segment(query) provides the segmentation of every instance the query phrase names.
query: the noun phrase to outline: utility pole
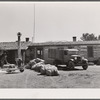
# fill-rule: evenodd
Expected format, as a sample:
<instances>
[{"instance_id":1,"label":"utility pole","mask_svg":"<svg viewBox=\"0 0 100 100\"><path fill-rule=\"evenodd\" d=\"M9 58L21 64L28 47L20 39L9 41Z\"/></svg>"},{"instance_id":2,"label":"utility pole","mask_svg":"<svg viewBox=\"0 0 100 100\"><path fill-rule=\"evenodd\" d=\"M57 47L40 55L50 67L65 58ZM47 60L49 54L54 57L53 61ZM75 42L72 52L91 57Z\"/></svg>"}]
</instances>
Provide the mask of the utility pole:
<instances>
[{"instance_id":1,"label":"utility pole","mask_svg":"<svg viewBox=\"0 0 100 100\"><path fill-rule=\"evenodd\" d=\"M35 2L34 4L34 24L33 33L32 42L35 42Z\"/></svg>"}]
</instances>

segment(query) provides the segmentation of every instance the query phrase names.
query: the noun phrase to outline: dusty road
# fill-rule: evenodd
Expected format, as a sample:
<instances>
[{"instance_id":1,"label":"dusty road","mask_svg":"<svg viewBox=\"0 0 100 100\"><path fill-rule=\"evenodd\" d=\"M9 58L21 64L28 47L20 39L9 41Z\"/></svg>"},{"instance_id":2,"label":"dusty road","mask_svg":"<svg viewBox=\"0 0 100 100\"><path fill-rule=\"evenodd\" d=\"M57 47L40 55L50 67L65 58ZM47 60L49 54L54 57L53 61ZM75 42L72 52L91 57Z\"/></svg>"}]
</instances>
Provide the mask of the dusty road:
<instances>
[{"instance_id":1,"label":"dusty road","mask_svg":"<svg viewBox=\"0 0 100 100\"><path fill-rule=\"evenodd\" d=\"M47 76L41 75L38 73L32 70L28 70L26 69L23 73L17 72L16 72L12 74L8 74L5 72L0 71L0 88L100 88L100 66L95 66L96 65L92 66L88 66L90 67L86 70L84 70L80 67L77 67L77 69L69 71L64 69L64 68L60 70L59 71L60 75L58 76Z\"/></svg>"}]
</instances>

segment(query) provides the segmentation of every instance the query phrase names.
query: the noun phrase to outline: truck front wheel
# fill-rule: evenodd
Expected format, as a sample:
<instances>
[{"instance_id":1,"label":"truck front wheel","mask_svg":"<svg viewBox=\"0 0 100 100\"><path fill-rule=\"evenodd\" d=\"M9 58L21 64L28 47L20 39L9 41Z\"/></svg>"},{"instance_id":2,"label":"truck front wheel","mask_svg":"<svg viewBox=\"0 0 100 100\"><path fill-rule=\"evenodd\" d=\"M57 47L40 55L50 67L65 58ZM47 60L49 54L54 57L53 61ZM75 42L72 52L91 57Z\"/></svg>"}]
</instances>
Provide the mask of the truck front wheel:
<instances>
[{"instance_id":1,"label":"truck front wheel","mask_svg":"<svg viewBox=\"0 0 100 100\"><path fill-rule=\"evenodd\" d=\"M70 69L74 69L74 62L70 61L69 60L68 67Z\"/></svg>"},{"instance_id":2,"label":"truck front wheel","mask_svg":"<svg viewBox=\"0 0 100 100\"><path fill-rule=\"evenodd\" d=\"M82 67L85 71L88 67L88 65L83 65Z\"/></svg>"}]
</instances>

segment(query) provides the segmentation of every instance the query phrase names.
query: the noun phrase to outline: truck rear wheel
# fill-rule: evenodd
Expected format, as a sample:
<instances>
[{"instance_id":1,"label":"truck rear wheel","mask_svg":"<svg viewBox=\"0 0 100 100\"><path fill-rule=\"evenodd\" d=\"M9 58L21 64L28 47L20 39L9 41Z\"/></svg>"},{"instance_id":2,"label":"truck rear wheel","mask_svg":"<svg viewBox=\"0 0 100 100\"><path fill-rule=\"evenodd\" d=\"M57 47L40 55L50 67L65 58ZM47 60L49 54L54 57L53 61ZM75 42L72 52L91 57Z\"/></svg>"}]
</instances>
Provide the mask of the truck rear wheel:
<instances>
[{"instance_id":1,"label":"truck rear wheel","mask_svg":"<svg viewBox=\"0 0 100 100\"><path fill-rule=\"evenodd\" d=\"M53 64L57 67L58 67L58 60L54 60Z\"/></svg>"},{"instance_id":2,"label":"truck rear wheel","mask_svg":"<svg viewBox=\"0 0 100 100\"><path fill-rule=\"evenodd\" d=\"M88 65L83 65L82 67L85 71L88 67Z\"/></svg>"},{"instance_id":3,"label":"truck rear wheel","mask_svg":"<svg viewBox=\"0 0 100 100\"><path fill-rule=\"evenodd\" d=\"M74 62L70 61L69 60L68 67L70 69L74 69Z\"/></svg>"}]
</instances>

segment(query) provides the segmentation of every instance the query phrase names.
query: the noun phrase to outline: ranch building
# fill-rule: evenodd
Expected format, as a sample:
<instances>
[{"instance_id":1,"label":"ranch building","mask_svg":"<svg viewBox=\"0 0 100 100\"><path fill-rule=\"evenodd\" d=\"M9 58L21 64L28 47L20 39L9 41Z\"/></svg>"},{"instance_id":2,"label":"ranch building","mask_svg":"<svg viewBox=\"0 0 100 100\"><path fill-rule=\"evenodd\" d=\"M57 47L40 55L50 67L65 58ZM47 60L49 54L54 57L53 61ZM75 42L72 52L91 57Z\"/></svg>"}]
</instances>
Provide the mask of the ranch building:
<instances>
[{"instance_id":1,"label":"ranch building","mask_svg":"<svg viewBox=\"0 0 100 100\"><path fill-rule=\"evenodd\" d=\"M18 56L18 42L17 41L15 42L0 42L0 53L1 55L4 50L7 52L7 61L10 63L16 63L16 59ZM28 41L27 42L27 38L26 41L21 41L21 56L24 63L28 61L30 60L28 59L31 59L29 54L31 53L27 52L27 50L28 46L32 44L32 42Z\"/></svg>"},{"instance_id":2,"label":"ranch building","mask_svg":"<svg viewBox=\"0 0 100 100\"><path fill-rule=\"evenodd\" d=\"M38 43L34 43L28 47L28 50L31 54L30 60L35 58L39 58L44 59L47 63L51 63L52 65L53 61L53 57L56 56L55 49L70 49L75 48L73 49L78 49L80 55L88 59L88 61L92 62L98 59L99 57L100 59L100 41L74 41L68 42L70 41L64 42L61 41L57 42L48 42Z\"/></svg>"}]
</instances>

